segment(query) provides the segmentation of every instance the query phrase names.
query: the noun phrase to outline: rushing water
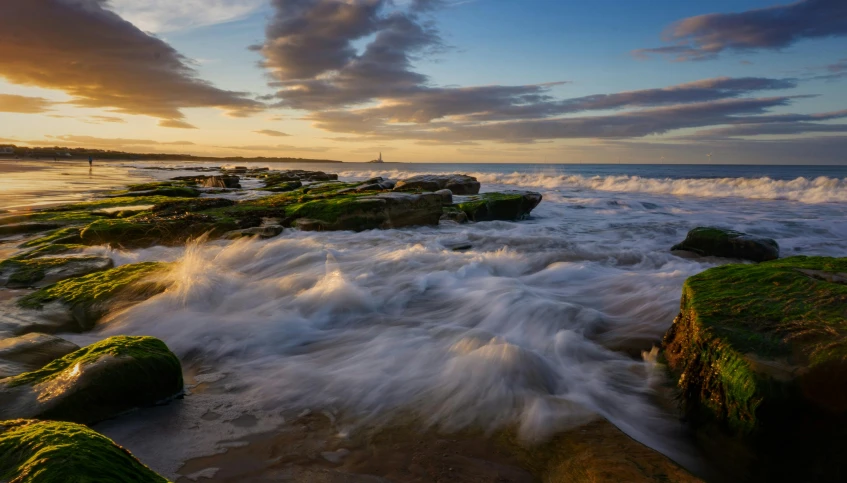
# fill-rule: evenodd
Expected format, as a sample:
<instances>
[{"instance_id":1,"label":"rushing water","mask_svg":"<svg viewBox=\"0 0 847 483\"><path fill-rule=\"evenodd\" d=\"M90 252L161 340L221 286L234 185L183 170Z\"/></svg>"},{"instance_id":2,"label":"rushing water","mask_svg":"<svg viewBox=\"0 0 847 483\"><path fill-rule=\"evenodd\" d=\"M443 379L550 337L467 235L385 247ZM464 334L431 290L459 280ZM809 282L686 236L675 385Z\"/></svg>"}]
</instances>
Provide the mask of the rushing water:
<instances>
[{"instance_id":1,"label":"rushing water","mask_svg":"<svg viewBox=\"0 0 847 483\"><path fill-rule=\"evenodd\" d=\"M834 167L538 166L518 165L309 165L340 174L343 179L362 179L377 175L399 178L421 172L463 172L478 177L485 191L532 188L545 196L530 220L362 232L303 233L291 230L274 239L194 244L186 248L154 248L132 252L110 252L118 263L157 259L175 260L175 288L111 318L94 333L74 339L82 343L115 334L156 335L211 380L223 380L226 388L199 409L164 409L184 412L174 427L191 429L190 443L160 429L168 415L130 424L109 422L103 429L155 467L172 468L176 459L213 447L216 439L240 435L203 426L197 417L210 408L225 406L233 417L247 412L267 425L275 424L282 409L332 409L354 414L366 424L408 412L447 428L517 426L524 439L541 439L600 415L638 439L683 461L672 418L660 411L653 398L660 378L648 353L676 316L683 280L724 260L679 257L668 250L694 226L715 225L777 239L785 256L795 254L841 256L847 253L847 169ZM163 178L182 173L128 170ZM471 244L469 251L452 251L452 246Z\"/></svg>"}]
</instances>

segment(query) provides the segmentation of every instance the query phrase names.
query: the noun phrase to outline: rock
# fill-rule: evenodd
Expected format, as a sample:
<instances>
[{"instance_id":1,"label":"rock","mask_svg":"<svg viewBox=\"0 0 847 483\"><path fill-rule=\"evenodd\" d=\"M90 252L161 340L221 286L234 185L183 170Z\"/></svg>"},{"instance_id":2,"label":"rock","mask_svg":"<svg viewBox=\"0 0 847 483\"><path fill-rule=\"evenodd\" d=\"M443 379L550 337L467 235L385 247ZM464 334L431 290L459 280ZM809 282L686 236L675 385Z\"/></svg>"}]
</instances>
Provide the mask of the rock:
<instances>
[{"instance_id":1,"label":"rock","mask_svg":"<svg viewBox=\"0 0 847 483\"><path fill-rule=\"evenodd\" d=\"M58 258L48 258L20 259L11 259L0 262L0 284L10 288L35 287L42 287L66 279L85 275L114 267L113 261L107 257L80 257Z\"/></svg>"},{"instance_id":2,"label":"rock","mask_svg":"<svg viewBox=\"0 0 847 483\"><path fill-rule=\"evenodd\" d=\"M682 250L692 252L702 256L715 256L719 257L743 259L759 262L778 259L779 255L779 247L776 241L767 238L757 237L734 231L711 227L699 227L690 231L683 242L672 247L671 250Z\"/></svg>"},{"instance_id":3,"label":"rock","mask_svg":"<svg viewBox=\"0 0 847 483\"><path fill-rule=\"evenodd\" d=\"M107 438L84 426L72 423L51 421L13 420L0 422L0 480L24 483L60 483L117 482L150 483L167 483L166 479L155 473L136 459L131 453Z\"/></svg>"},{"instance_id":4,"label":"rock","mask_svg":"<svg viewBox=\"0 0 847 483\"><path fill-rule=\"evenodd\" d=\"M141 191L121 191L106 196L106 198L144 197L154 196L175 197L187 198L196 197L200 195L199 191L193 188L182 186L163 186L151 190Z\"/></svg>"},{"instance_id":5,"label":"rock","mask_svg":"<svg viewBox=\"0 0 847 483\"><path fill-rule=\"evenodd\" d=\"M530 213L542 200L542 195L534 192L509 191L500 193L486 193L472 197L464 198L453 205L457 209L465 213L470 221L519 220L526 218Z\"/></svg>"},{"instance_id":6,"label":"rock","mask_svg":"<svg viewBox=\"0 0 847 483\"><path fill-rule=\"evenodd\" d=\"M352 230L357 231L380 228L384 229L420 225L437 225L442 212L442 196L432 193L416 194L394 193L382 193L372 196L358 196L344 195L332 198L316 200L292 206L287 211L290 217L298 218L295 225L300 229L310 231Z\"/></svg>"},{"instance_id":7,"label":"rock","mask_svg":"<svg viewBox=\"0 0 847 483\"><path fill-rule=\"evenodd\" d=\"M752 265L727 265L713 268L690 278L684 283L680 313L664 337L662 350L669 368L678 379L683 410L694 427L712 434L705 439L717 441L721 434L743 443L754 455L741 462L755 481L840 481L847 472L847 461L843 457L847 444L847 339L847 320L844 309L847 304L847 258L793 257ZM742 453L731 444L715 442L715 446L732 449L718 459L738 458Z\"/></svg>"},{"instance_id":8,"label":"rock","mask_svg":"<svg viewBox=\"0 0 847 483\"><path fill-rule=\"evenodd\" d=\"M164 281L152 279L153 275L164 270L166 265L162 263L146 262L121 266L116 268L62 281L34 292L18 300L17 305L22 308L42 311L52 322L50 326L78 332L91 329L106 312L124 305L144 300L165 290L168 286Z\"/></svg>"},{"instance_id":9,"label":"rock","mask_svg":"<svg viewBox=\"0 0 847 483\"><path fill-rule=\"evenodd\" d=\"M58 337L45 334L30 333L22 336L0 340L0 379L17 375L38 369L55 360L79 349L77 345Z\"/></svg>"},{"instance_id":10,"label":"rock","mask_svg":"<svg viewBox=\"0 0 847 483\"><path fill-rule=\"evenodd\" d=\"M109 338L81 349L55 360L38 370L0 380L0 419L36 418L78 422L88 424L114 417L130 409L158 404L178 395L183 391L182 369L179 360L162 341L151 337L134 337L118 336Z\"/></svg>"},{"instance_id":11,"label":"rock","mask_svg":"<svg viewBox=\"0 0 847 483\"><path fill-rule=\"evenodd\" d=\"M59 228L63 225L55 223L29 222L26 222L24 223L13 223L0 225L0 236L4 236L39 232L51 230Z\"/></svg>"},{"instance_id":12,"label":"rock","mask_svg":"<svg viewBox=\"0 0 847 483\"><path fill-rule=\"evenodd\" d=\"M228 232L224 235L224 238L229 239L235 239L245 237L257 236L260 238L264 239L276 237L282 233L284 229L281 225L266 225L264 226L256 227L240 230L236 230Z\"/></svg>"},{"instance_id":13,"label":"rock","mask_svg":"<svg viewBox=\"0 0 847 483\"><path fill-rule=\"evenodd\" d=\"M443 190L439 190L434 193L442 196L442 201L443 205L448 206L453 204L453 192L447 189Z\"/></svg>"},{"instance_id":14,"label":"rock","mask_svg":"<svg viewBox=\"0 0 847 483\"><path fill-rule=\"evenodd\" d=\"M181 214L218 208L230 207L236 205L236 202L225 198L199 198L190 200L177 200L160 203L152 207L152 212L162 216L168 216L177 214Z\"/></svg>"},{"instance_id":15,"label":"rock","mask_svg":"<svg viewBox=\"0 0 847 483\"><path fill-rule=\"evenodd\" d=\"M458 223L466 223L469 221L466 213L453 206L443 207L442 214L440 218L441 221L448 221Z\"/></svg>"},{"instance_id":16,"label":"rock","mask_svg":"<svg viewBox=\"0 0 847 483\"><path fill-rule=\"evenodd\" d=\"M205 188L241 188L240 179L238 176L232 176L224 175L222 176L211 176L196 179L199 185Z\"/></svg>"},{"instance_id":17,"label":"rock","mask_svg":"<svg viewBox=\"0 0 847 483\"><path fill-rule=\"evenodd\" d=\"M264 191L277 192L288 192L293 191L302 187L303 186L302 182L298 180L299 181L286 181L280 182L276 184L270 185L263 189Z\"/></svg>"},{"instance_id":18,"label":"rock","mask_svg":"<svg viewBox=\"0 0 847 483\"><path fill-rule=\"evenodd\" d=\"M444 189L450 190L453 194L462 195L473 195L479 193L480 185L476 178L467 175L452 174L448 175L419 175L397 182L393 190L397 191L436 191Z\"/></svg>"}]
</instances>

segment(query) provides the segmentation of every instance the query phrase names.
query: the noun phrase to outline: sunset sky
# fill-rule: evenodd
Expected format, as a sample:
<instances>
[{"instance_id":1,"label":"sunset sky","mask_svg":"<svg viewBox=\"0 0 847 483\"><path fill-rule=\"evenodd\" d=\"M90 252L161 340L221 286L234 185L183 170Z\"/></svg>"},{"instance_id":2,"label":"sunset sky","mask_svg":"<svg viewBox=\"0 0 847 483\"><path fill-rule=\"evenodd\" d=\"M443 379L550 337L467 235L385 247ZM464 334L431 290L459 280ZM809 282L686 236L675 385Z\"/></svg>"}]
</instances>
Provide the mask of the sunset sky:
<instances>
[{"instance_id":1,"label":"sunset sky","mask_svg":"<svg viewBox=\"0 0 847 483\"><path fill-rule=\"evenodd\" d=\"M0 0L0 143L97 147L131 151L219 155L316 157L350 161L370 161L381 151L388 160L420 162L622 162L847 164L847 0L806 0L793 3L757 0L245 0Z\"/></svg>"}]
</instances>

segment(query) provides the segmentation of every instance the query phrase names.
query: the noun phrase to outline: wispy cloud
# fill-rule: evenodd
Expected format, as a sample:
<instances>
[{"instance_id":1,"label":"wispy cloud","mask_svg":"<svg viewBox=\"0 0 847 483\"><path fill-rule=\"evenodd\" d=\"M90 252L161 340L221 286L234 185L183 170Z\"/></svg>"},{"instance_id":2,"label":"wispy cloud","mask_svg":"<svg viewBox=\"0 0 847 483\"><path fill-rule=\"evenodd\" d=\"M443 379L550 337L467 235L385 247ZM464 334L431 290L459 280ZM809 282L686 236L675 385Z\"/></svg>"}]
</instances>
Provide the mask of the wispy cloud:
<instances>
[{"instance_id":1,"label":"wispy cloud","mask_svg":"<svg viewBox=\"0 0 847 483\"><path fill-rule=\"evenodd\" d=\"M83 107L108 108L119 113L148 115L161 119L164 127L188 127L181 109L197 107L218 107L233 115L242 116L262 109L263 105L242 93L219 89L198 77L185 58L167 43L146 33L107 9L107 0L3 0L0 29L0 76L12 83L61 90L71 96L70 104Z\"/></svg>"},{"instance_id":2,"label":"wispy cloud","mask_svg":"<svg viewBox=\"0 0 847 483\"><path fill-rule=\"evenodd\" d=\"M259 9L266 4L266 0L143 0L111 0L109 4L111 9L143 30L148 32L163 33L219 24L244 18Z\"/></svg>"},{"instance_id":3,"label":"wispy cloud","mask_svg":"<svg viewBox=\"0 0 847 483\"><path fill-rule=\"evenodd\" d=\"M258 130L253 132L259 134L260 134L273 137L286 137L290 136L289 134L279 131L266 129L264 130Z\"/></svg>"},{"instance_id":4,"label":"wispy cloud","mask_svg":"<svg viewBox=\"0 0 847 483\"><path fill-rule=\"evenodd\" d=\"M737 13L716 13L686 18L672 25L665 34L666 41L675 45L637 50L632 53L638 58L647 58L653 55L667 56L676 61L693 61L715 59L724 51L749 51L782 49L804 39L809 39L847 36L847 3L843 0L801 0L793 3Z\"/></svg>"}]
</instances>

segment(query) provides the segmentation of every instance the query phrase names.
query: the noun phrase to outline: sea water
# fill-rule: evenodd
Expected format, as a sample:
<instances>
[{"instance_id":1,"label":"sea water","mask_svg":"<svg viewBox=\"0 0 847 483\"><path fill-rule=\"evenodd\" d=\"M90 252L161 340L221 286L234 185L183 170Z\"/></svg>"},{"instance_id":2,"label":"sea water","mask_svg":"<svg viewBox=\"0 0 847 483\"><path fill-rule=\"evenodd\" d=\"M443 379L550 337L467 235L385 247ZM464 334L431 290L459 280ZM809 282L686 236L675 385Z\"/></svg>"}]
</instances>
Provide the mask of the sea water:
<instances>
[{"instance_id":1,"label":"sea water","mask_svg":"<svg viewBox=\"0 0 847 483\"><path fill-rule=\"evenodd\" d=\"M213 394L189 394L185 400L132 418L113 421L98 428L128 447L152 467L170 474L188 457L221 449L220 440L236 440L251 431L274 429L284 411L314 410L342 413L363 425L378 424L404 413L443 429L517 427L521 437L532 442L602 416L635 438L683 462L689 457L675 420L656 400L663 376L652 351L677 314L684 279L728 260L680 256L668 250L696 226L718 226L778 240L782 255L847 256L847 169L841 167L484 165L296 165L338 173L345 181L378 176L401 178L420 173L459 172L478 177L485 191L520 189L542 192L544 199L527 220L353 232L285 232L277 238L195 243L179 248L158 247L127 252L92 247L89 251L110 254L118 264L147 260L175 261L169 276L175 288L109 318L92 333L71 338L80 344L117 334L143 334L161 338L205 381L216 382L221 389ZM139 163L125 166L131 175L166 178L182 172L141 170ZM246 414L259 421L252 429L224 424ZM201 416L212 409L225 415L221 421L204 421Z\"/></svg>"}]
</instances>

